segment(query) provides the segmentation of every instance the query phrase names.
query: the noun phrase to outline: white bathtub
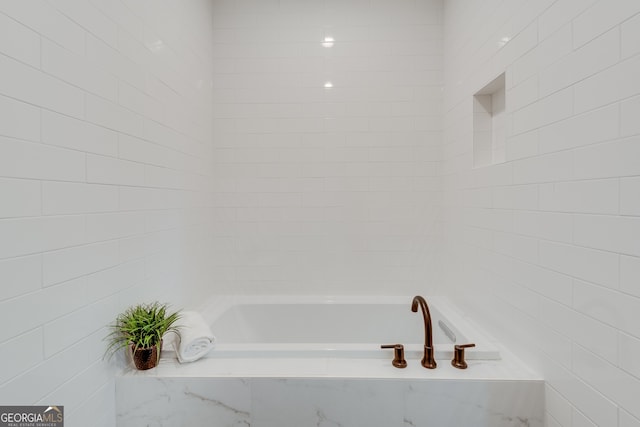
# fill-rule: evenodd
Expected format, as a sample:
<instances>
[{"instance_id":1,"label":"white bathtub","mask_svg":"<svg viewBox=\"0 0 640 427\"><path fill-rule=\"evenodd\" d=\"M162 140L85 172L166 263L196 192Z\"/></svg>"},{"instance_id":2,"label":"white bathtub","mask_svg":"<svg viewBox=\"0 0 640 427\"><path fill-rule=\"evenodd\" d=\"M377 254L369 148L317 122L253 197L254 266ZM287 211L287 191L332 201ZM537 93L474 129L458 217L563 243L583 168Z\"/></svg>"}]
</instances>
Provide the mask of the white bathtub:
<instances>
[{"instance_id":1,"label":"white bathtub","mask_svg":"<svg viewBox=\"0 0 640 427\"><path fill-rule=\"evenodd\" d=\"M216 297L203 307L203 313L217 339L215 349L208 354L209 358L299 358L320 357L343 358L383 358L391 360L394 351L379 348L381 344L405 344L406 358L420 358L423 351L425 333L422 312L411 312L412 297L363 297L343 296L339 297L261 296ZM451 360L455 344L475 343L477 347L466 349L466 357L471 360L493 360L500 359L499 349L462 316L442 297L426 297L431 313L436 360Z\"/></svg>"},{"instance_id":2,"label":"white bathtub","mask_svg":"<svg viewBox=\"0 0 640 427\"><path fill-rule=\"evenodd\" d=\"M423 314L410 312L412 297L216 297L203 305L202 312L219 340L207 358L181 365L171 351L164 351L158 368L146 371L129 370L116 378L117 427L188 425L210 425L270 427L279 426L322 426L333 425L379 427L398 426L464 426L485 427L544 426L544 381L520 362L502 345L492 343L443 298L427 298L433 321L437 369L424 369L420 364L424 337ZM453 342L440 325L451 331L457 343L474 342L478 347L468 349L469 369L459 370L450 365ZM380 348L380 344L403 343L408 349L406 369L397 369L391 365L393 350Z\"/></svg>"}]
</instances>

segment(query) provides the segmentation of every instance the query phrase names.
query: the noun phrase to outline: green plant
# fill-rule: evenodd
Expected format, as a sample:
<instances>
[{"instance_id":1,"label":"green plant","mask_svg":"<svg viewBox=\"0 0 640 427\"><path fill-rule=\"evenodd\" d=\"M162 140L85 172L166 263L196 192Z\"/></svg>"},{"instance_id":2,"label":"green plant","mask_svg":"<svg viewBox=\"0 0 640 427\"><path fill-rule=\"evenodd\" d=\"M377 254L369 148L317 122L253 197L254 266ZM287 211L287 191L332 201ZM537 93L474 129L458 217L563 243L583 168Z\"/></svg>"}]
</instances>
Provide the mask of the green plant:
<instances>
[{"instance_id":1,"label":"green plant","mask_svg":"<svg viewBox=\"0 0 640 427\"><path fill-rule=\"evenodd\" d=\"M105 355L111 356L122 348L133 347L133 351L150 348L155 345L159 345L165 333L172 332L179 335L179 332L174 323L180 318L179 312L168 313L168 304L161 304L157 302L147 304L140 304L130 307L118 316L115 321L110 327L111 331L106 338L108 345Z\"/></svg>"}]
</instances>

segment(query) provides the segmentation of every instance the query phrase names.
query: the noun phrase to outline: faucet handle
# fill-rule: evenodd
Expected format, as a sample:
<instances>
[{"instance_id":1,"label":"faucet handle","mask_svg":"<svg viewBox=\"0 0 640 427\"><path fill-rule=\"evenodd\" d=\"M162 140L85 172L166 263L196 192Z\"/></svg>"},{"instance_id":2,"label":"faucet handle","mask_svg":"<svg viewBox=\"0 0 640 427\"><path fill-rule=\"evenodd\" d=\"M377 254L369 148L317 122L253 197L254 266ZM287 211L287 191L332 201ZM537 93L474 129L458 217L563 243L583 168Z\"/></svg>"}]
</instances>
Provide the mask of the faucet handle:
<instances>
[{"instance_id":1,"label":"faucet handle","mask_svg":"<svg viewBox=\"0 0 640 427\"><path fill-rule=\"evenodd\" d=\"M394 348L394 358L391 364L397 368L406 368L407 364L406 360L404 358L404 346L401 344L391 344L387 345L381 345L381 349Z\"/></svg>"},{"instance_id":2,"label":"faucet handle","mask_svg":"<svg viewBox=\"0 0 640 427\"><path fill-rule=\"evenodd\" d=\"M475 343L469 343L471 344L457 345L454 346L454 357L451 362L452 366L453 366L459 369L466 369L468 365L465 360L465 351L464 353L465 348L475 347Z\"/></svg>"}]
</instances>

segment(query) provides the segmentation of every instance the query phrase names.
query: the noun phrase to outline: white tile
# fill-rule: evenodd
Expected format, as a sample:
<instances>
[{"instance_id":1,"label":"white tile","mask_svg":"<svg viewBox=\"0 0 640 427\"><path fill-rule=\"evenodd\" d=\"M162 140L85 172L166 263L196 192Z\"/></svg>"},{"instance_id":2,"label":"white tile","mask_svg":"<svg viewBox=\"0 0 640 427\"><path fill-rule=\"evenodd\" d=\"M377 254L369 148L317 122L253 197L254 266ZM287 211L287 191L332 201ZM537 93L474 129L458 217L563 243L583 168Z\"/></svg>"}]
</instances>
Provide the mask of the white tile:
<instances>
[{"instance_id":1,"label":"white tile","mask_svg":"<svg viewBox=\"0 0 640 427\"><path fill-rule=\"evenodd\" d=\"M537 240L531 238L505 233L494 233L493 240L493 247L497 252L523 260L533 262L537 261L538 249L537 244Z\"/></svg>"},{"instance_id":2,"label":"white tile","mask_svg":"<svg viewBox=\"0 0 640 427\"><path fill-rule=\"evenodd\" d=\"M544 212L519 212L514 215L514 230L516 233L538 238L560 242L572 242L572 216L567 214Z\"/></svg>"},{"instance_id":3,"label":"white tile","mask_svg":"<svg viewBox=\"0 0 640 427\"><path fill-rule=\"evenodd\" d=\"M3 284L2 300L8 299L35 291L41 288L42 284L42 259L40 255L4 260L0 262L0 280Z\"/></svg>"},{"instance_id":4,"label":"white tile","mask_svg":"<svg viewBox=\"0 0 640 427\"><path fill-rule=\"evenodd\" d=\"M619 369L578 346L574 346L573 366L576 373L583 378L586 382L599 389L603 394L633 415L637 417L640 413L640 409L637 405L637 401L635 397L640 390L640 379L634 377Z\"/></svg>"},{"instance_id":5,"label":"white tile","mask_svg":"<svg viewBox=\"0 0 640 427\"><path fill-rule=\"evenodd\" d=\"M109 129L132 135L143 135L143 124L142 117L120 106L100 98L87 94L86 97L86 119L91 122Z\"/></svg>"},{"instance_id":6,"label":"white tile","mask_svg":"<svg viewBox=\"0 0 640 427\"><path fill-rule=\"evenodd\" d=\"M539 94L541 97L546 96L570 86L576 82L574 75L575 67L573 67L574 55L572 53L565 56L549 66L542 70L538 76L539 84Z\"/></svg>"},{"instance_id":7,"label":"white tile","mask_svg":"<svg viewBox=\"0 0 640 427\"><path fill-rule=\"evenodd\" d=\"M519 263L511 262L512 266L503 267L503 275L507 269L510 279L517 283L520 283L532 290L562 304L570 305L572 300L573 284L572 280L569 276L532 264L523 262Z\"/></svg>"},{"instance_id":8,"label":"white tile","mask_svg":"<svg viewBox=\"0 0 640 427\"><path fill-rule=\"evenodd\" d=\"M141 234L144 230L144 217L141 213L125 212L104 214L96 214L88 215L86 219L87 235L87 242L96 242L130 236L137 234Z\"/></svg>"},{"instance_id":9,"label":"white tile","mask_svg":"<svg viewBox=\"0 0 640 427\"><path fill-rule=\"evenodd\" d=\"M20 102L0 95L0 114L4 118L0 125L0 135L34 141L39 141L41 124L40 121L40 110L28 104Z\"/></svg>"},{"instance_id":10,"label":"white tile","mask_svg":"<svg viewBox=\"0 0 640 427\"><path fill-rule=\"evenodd\" d=\"M598 0L561 0L556 2L539 16L538 21L539 39L545 39L561 27L569 23L584 10L597 1Z\"/></svg>"},{"instance_id":11,"label":"white tile","mask_svg":"<svg viewBox=\"0 0 640 427\"><path fill-rule=\"evenodd\" d=\"M81 88L87 91L112 101L115 101L118 93L117 81L115 77L104 71L95 64L88 62L84 56L78 55L65 49L54 43L45 39L42 42L42 70L70 84Z\"/></svg>"},{"instance_id":12,"label":"white tile","mask_svg":"<svg viewBox=\"0 0 640 427\"><path fill-rule=\"evenodd\" d=\"M0 14L0 52L1 52L22 62L24 62L34 67L39 68L40 64L40 35L5 15Z\"/></svg>"},{"instance_id":13,"label":"white tile","mask_svg":"<svg viewBox=\"0 0 640 427\"><path fill-rule=\"evenodd\" d=\"M620 213L623 215L627 215L640 216L640 198L638 197L640 194L640 178L622 178L620 181Z\"/></svg>"},{"instance_id":14,"label":"white tile","mask_svg":"<svg viewBox=\"0 0 640 427\"><path fill-rule=\"evenodd\" d=\"M140 285L145 278L145 264L144 260L135 260L135 261L124 263L111 268L93 273L86 277L85 287L87 291L85 296L86 300L85 304L88 302L99 300L115 294L121 293L135 285Z\"/></svg>"},{"instance_id":15,"label":"white tile","mask_svg":"<svg viewBox=\"0 0 640 427\"><path fill-rule=\"evenodd\" d=\"M539 129L539 151L541 154L563 150L609 140L613 139L619 135L620 129L620 119L619 109L617 105L613 105L584 114L572 117L567 119Z\"/></svg>"},{"instance_id":16,"label":"white tile","mask_svg":"<svg viewBox=\"0 0 640 427\"><path fill-rule=\"evenodd\" d=\"M536 75L509 89L506 96L509 100L509 107L510 111L516 111L521 108L531 104L539 99L538 82L538 77Z\"/></svg>"},{"instance_id":17,"label":"white tile","mask_svg":"<svg viewBox=\"0 0 640 427\"><path fill-rule=\"evenodd\" d=\"M0 200L2 200L0 207L0 218L4 218L34 216L40 215L42 211L41 192L41 183L35 180L3 179L0 178Z\"/></svg>"},{"instance_id":18,"label":"white tile","mask_svg":"<svg viewBox=\"0 0 640 427\"><path fill-rule=\"evenodd\" d=\"M43 332L41 328L38 328L0 344L0 357L2 358L4 366L0 373L0 382L4 383L8 380L24 371L28 370L43 360Z\"/></svg>"},{"instance_id":19,"label":"white tile","mask_svg":"<svg viewBox=\"0 0 640 427\"><path fill-rule=\"evenodd\" d=\"M116 413L115 405L111 398L115 393L114 381L112 380L98 386L96 392L90 394L88 398L84 400L78 411L72 412L66 417L71 425L78 424L82 424L83 420L90 419L95 419L96 427L107 427L116 425L115 413ZM93 382L93 388L97 384Z\"/></svg>"},{"instance_id":20,"label":"white tile","mask_svg":"<svg viewBox=\"0 0 640 427\"><path fill-rule=\"evenodd\" d=\"M84 32L82 28L67 18L59 12L45 0L36 0L28 4L23 2L3 2L0 6L0 10L15 20L70 50L79 54L83 54L85 49L84 36Z\"/></svg>"},{"instance_id":21,"label":"white tile","mask_svg":"<svg viewBox=\"0 0 640 427\"><path fill-rule=\"evenodd\" d=\"M617 421L617 406L612 402L591 386L587 384L582 380L572 375L568 375L555 381L557 387L562 394L572 403L573 409L572 419L575 419L576 414L576 410L581 412L581 419L592 419L598 425L614 425Z\"/></svg>"},{"instance_id":22,"label":"white tile","mask_svg":"<svg viewBox=\"0 0 640 427\"><path fill-rule=\"evenodd\" d=\"M617 337L618 333L616 329L610 326L579 313L574 312L570 319L571 327L571 334L569 335L571 339L585 348L608 361L609 363L616 364L621 354L621 350L617 347Z\"/></svg>"},{"instance_id":23,"label":"white tile","mask_svg":"<svg viewBox=\"0 0 640 427\"><path fill-rule=\"evenodd\" d=\"M186 184L184 172L177 171L172 169L165 168L148 165L145 165L145 182L146 186L160 188L185 189Z\"/></svg>"},{"instance_id":24,"label":"white tile","mask_svg":"<svg viewBox=\"0 0 640 427\"><path fill-rule=\"evenodd\" d=\"M44 325L44 356L48 358L61 351L80 341L85 337L97 331L104 332L104 326L110 323L114 318L114 314L117 310L117 295L86 306L49 322ZM65 331L65 334L59 334L58 331Z\"/></svg>"},{"instance_id":25,"label":"white tile","mask_svg":"<svg viewBox=\"0 0 640 427\"><path fill-rule=\"evenodd\" d=\"M571 152L565 151L535 157L518 160L513 162L513 179L515 184L523 184L541 182L563 181L571 179L574 175L573 170L573 157Z\"/></svg>"},{"instance_id":26,"label":"white tile","mask_svg":"<svg viewBox=\"0 0 640 427\"><path fill-rule=\"evenodd\" d=\"M66 283L58 287L41 290L23 295L0 303L2 310L0 313L0 317L7 322L6 326L0 331L0 343L38 327L48 320L64 314L69 307L77 306L83 302L82 291L86 285L86 280ZM10 319L15 319L19 314L23 310L27 311L31 310L31 316L23 317L21 322L11 322ZM46 311L44 310L34 311L32 307L48 307ZM57 306L49 307L48 304L57 303Z\"/></svg>"},{"instance_id":27,"label":"white tile","mask_svg":"<svg viewBox=\"0 0 640 427\"><path fill-rule=\"evenodd\" d=\"M51 392L87 368L102 357L103 347L103 332L101 331L90 336L78 343L57 354L11 381L0 386L0 397L3 402L18 405L26 401L35 401ZM39 387L34 391L33 383L38 383Z\"/></svg>"},{"instance_id":28,"label":"white tile","mask_svg":"<svg viewBox=\"0 0 640 427\"><path fill-rule=\"evenodd\" d=\"M640 136L622 139L611 142L599 144L577 150L573 152L573 162L574 172L573 177L576 179L586 179L615 177L634 176L640 174L640 166L635 160L640 154Z\"/></svg>"},{"instance_id":29,"label":"white tile","mask_svg":"<svg viewBox=\"0 0 640 427\"><path fill-rule=\"evenodd\" d=\"M144 165L134 162L109 157L93 155L87 155L87 182L105 184L140 186L145 185L145 174Z\"/></svg>"},{"instance_id":30,"label":"white tile","mask_svg":"<svg viewBox=\"0 0 640 427\"><path fill-rule=\"evenodd\" d=\"M536 130L508 137L506 141L507 160L515 160L528 157L533 157L539 153L539 130Z\"/></svg>"},{"instance_id":31,"label":"white tile","mask_svg":"<svg viewBox=\"0 0 640 427\"><path fill-rule=\"evenodd\" d=\"M194 141L191 141L182 134L163 123L159 123L149 119L144 119L144 139L174 150L180 151L191 154L195 154L201 146Z\"/></svg>"},{"instance_id":32,"label":"white tile","mask_svg":"<svg viewBox=\"0 0 640 427\"><path fill-rule=\"evenodd\" d=\"M617 63L620 59L620 31L617 27L598 37L587 44L575 50L572 56L570 65L573 82L579 81L611 66ZM574 20L574 33L576 28Z\"/></svg>"},{"instance_id":33,"label":"white tile","mask_svg":"<svg viewBox=\"0 0 640 427\"><path fill-rule=\"evenodd\" d=\"M574 87L575 92L574 107L576 113L580 113L595 109L634 95L640 93L640 84L635 77L640 71L640 57L634 56L576 84Z\"/></svg>"},{"instance_id":34,"label":"white tile","mask_svg":"<svg viewBox=\"0 0 640 427\"><path fill-rule=\"evenodd\" d=\"M620 289L624 292L632 294L636 296L640 296L640 258L627 256L620 256Z\"/></svg>"},{"instance_id":35,"label":"white tile","mask_svg":"<svg viewBox=\"0 0 640 427\"><path fill-rule=\"evenodd\" d=\"M635 118L637 118L640 113L640 96L637 96L630 99L623 101L620 106L621 123L620 124L620 132L622 136L636 135L640 133L640 126Z\"/></svg>"},{"instance_id":36,"label":"white tile","mask_svg":"<svg viewBox=\"0 0 640 427\"><path fill-rule=\"evenodd\" d=\"M534 103L513 113L513 132L517 134L532 130L555 122L570 117L573 113L573 88L568 88L550 95L545 98L540 99Z\"/></svg>"},{"instance_id":37,"label":"white tile","mask_svg":"<svg viewBox=\"0 0 640 427\"><path fill-rule=\"evenodd\" d=\"M619 205L622 191L619 187L619 182L616 178L607 180L595 180L560 182L558 183L545 183L539 185L539 209L545 211L591 213L598 214L617 214L619 210Z\"/></svg>"},{"instance_id":38,"label":"white tile","mask_svg":"<svg viewBox=\"0 0 640 427\"><path fill-rule=\"evenodd\" d=\"M571 406L568 400L555 390L554 388L547 384L545 384L545 410L557 421L560 426L566 426L571 425Z\"/></svg>"},{"instance_id":39,"label":"white tile","mask_svg":"<svg viewBox=\"0 0 640 427\"><path fill-rule=\"evenodd\" d=\"M97 0L92 0L92 3L106 15L132 35L138 40L142 39L143 23L142 19L135 14L126 4L121 1Z\"/></svg>"},{"instance_id":40,"label":"white tile","mask_svg":"<svg viewBox=\"0 0 640 427\"><path fill-rule=\"evenodd\" d=\"M3 71L4 78L0 81L0 93L33 104L47 108L76 117L82 117L84 113L84 100L80 90L38 70L7 57L0 56L0 67Z\"/></svg>"},{"instance_id":41,"label":"white tile","mask_svg":"<svg viewBox=\"0 0 640 427\"><path fill-rule=\"evenodd\" d=\"M553 418L554 417L547 412L546 411L544 420L545 424L544 425L548 427L561 427L561 424ZM546 406L546 401L545 404Z\"/></svg>"},{"instance_id":42,"label":"white tile","mask_svg":"<svg viewBox=\"0 0 640 427\"><path fill-rule=\"evenodd\" d=\"M619 367L638 378L640 378L640 363L637 357L635 356L640 349L640 339L623 333L619 333Z\"/></svg>"},{"instance_id":43,"label":"white tile","mask_svg":"<svg viewBox=\"0 0 640 427\"><path fill-rule=\"evenodd\" d=\"M146 94L140 90L125 83L121 82L118 87L118 104L137 113L138 114L156 121L161 122L165 122L165 112L163 107L159 101Z\"/></svg>"},{"instance_id":44,"label":"white tile","mask_svg":"<svg viewBox=\"0 0 640 427\"><path fill-rule=\"evenodd\" d=\"M620 32L618 28L614 28L587 44L575 50L561 60L544 70L540 76L540 95L545 96L558 90L563 89L616 64L620 59Z\"/></svg>"},{"instance_id":45,"label":"white tile","mask_svg":"<svg viewBox=\"0 0 640 427\"><path fill-rule=\"evenodd\" d=\"M138 260L133 262L129 262L95 272L83 277L44 288L41 292L25 296L15 300L19 304L18 308L32 304L39 304L43 301L54 301L57 305L46 312L39 313L34 319L28 321L38 324L45 323L77 310L93 302L118 294L134 285L140 284L145 279L144 260ZM23 328L19 324L15 328Z\"/></svg>"},{"instance_id":46,"label":"white tile","mask_svg":"<svg viewBox=\"0 0 640 427\"><path fill-rule=\"evenodd\" d=\"M42 114L42 142L49 144L81 151L112 156L117 156L117 134L111 130L83 121L49 111L43 109Z\"/></svg>"},{"instance_id":47,"label":"white tile","mask_svg":"<svg viewBox=\"0 0 640 427\"><path fill-rule=\"evenodd\" d=\"M182 201L181 194L176 191L162 189L140 188L121 188L119 194L119 202L122 209L126 211L130 211L156 209L176 209L182 206Z\"/></svg>"},{"instance_id":48,"label":"white tile","mask_svg":"<svg viewBox=\"0 0 640 427\"><path fill-rule=\"evenodd\" d=\"M634 55L640 51L640 15L637 15L632 18L624 22L621 26L622 52L622 57L626 58Z\"/></svg>"},{"instance_id":49,"label":"white tile","mask_svg":"<svg viewBox=\"0 0 640 427\"><path fill-rule=\"evenodd\" d=\"M118 189L114 186L77 183L49 182L43 182L42 188L43 215L50 215L90 213L108 212L118 210Z\"/></svg>"},{"instance_id":50,"label":"white tile","mask_svg":"<svg viewBox=\"0 0 640 427\"><path fill-rule=\"evenodd\" d=\"M65 402L65 407L79 408L83 413L87 405L87 399L93 400L95 391L103 387L106 382L113 381L111 371L106 369L100 368L104 361L98 361L73 377L47 395L43 396L37 403L47 405L47 402ZM72 424L78 420L85 420L91 418L93 423L106 427L109 425L115 425L115 421L105 425L100 424L99 418L107 416L111 410L115 417L115 409L110 409L110 396L107 395L101 396L102 400L99 410L94 409L93 415L83 414L80 416L77 410L70 412L65 411L65 422ZM114 396L115 391L111 390Z\"/></svg>"},{"instance_id":51,"label":"white tile","mask_svg":"<svg viewBox=\"0 0 640 427\"><path fill-rule=\"evenodd\" d=\"M584 282L576 282L574 285L574 308L584 314L594 318L624 332L636 336L640 336L640 327L637 322L638 312L640 308L640 299L620 292L595 285L588 284Z\"/></svg>"},{"instance_id":52,"label":"white tile","mask_svg":"<svg viewBox=\"0 0 640 427\"><path fill-rule=\"evenodd\" d=\"M574 215L574 242L579 245L588 247L631 255L640 256L640 218L591 215Z\"/></svg>"},{"instance_id":53,"label":"white tile","mask_svg":"<svg viewBox=\"0 0 640 427\"><path fill-rule=\"evenodd\" d=\"M127 160L167 167L177 167L177 153L164 147L142 139L128 136L119 135L119 158Z\"/></svg>"},{"instance_id":54,"label":"white tile","mask_svg":"<svg viewBox=\"0 0 640 427\"><path fill-rule=\"evenodd\" d=\"M573 21L574 35L574 47L579 47L613 27L618 25L627 19L640 11L638 3L632 0L622 0L613 7L606 1L600 0Z\"/></svg>"},{"instance_id":55,"label":"white tile","mask_svg":"<svg viewBox=\"0 0 640 427\"><path fill-rule=\"evenodd\" d=\"M633 416L626 411L620 408L619 413L619 427L639 427L640 425L640 419Z\"/></svg>"},{"instance_id":56,"label":"white tile","mask_svg":"<svg viewBox=\"0 0 640 427\"><path fill-rule=\"evenodd\" d=\"M574 408L572 415L572 422L571 427L597 427L597 424L586 416L586 415Z\"/></svg>"},{"instance_id":57,"label":"white tile","mask_svg":"<svg viewBox=\"0 0 640 427\"><path fill-rule=\"evenodd\" d=\"M58 249L84 243L85 228L84 219L80 216L66 216L64 217L54 217L26 219L8 219L0 221L0 258L25 255L50 250Z\"/></svg>"},{"instance_id":58,"label":"white tile","mask_svg":"<svg viewBox=\"0 0 640 427\"><path fill-rule=\"evenodd\" d=\"M69 18L88 31L112 46L117 46L117 25L98 10L92 3L81 0L57 0L54 5L59 10Z\"/></svg>"},{"instance_id":59,"label":"white tile","mask_svg":"<svg viewBox=\"0 0 640 427\"><path fill-rule=\"evenodd\" d=\"M78 277L114 266L119 262L119 247L117 242L113 241L99 244L82 246L52 252L44 253L42 261L42 278L44 286L48 286Z\"/></svg>"},{"instance_id":60,"label":"white tile","mask_svg":"<svg viewBox=\"0 0 640 427\"><path fill-rule=\"evenodd\" d=\"M538 45L531 51L527 53L520 58L513 64L514 70L514 83L519 85L523 77L530 76L538 82L538 73L540 77L547 76L546 70L556 68L555 64L563 63L565 57L571 53L572 49L571 25L566 25L544 40L541 39ZM554 91L544 91L544 96L548 95ZM538 84L537 82L536 93L538 95ZM545 85L539 85L540 89Z\"/></svg>"},{"instance_id":61,"label":"white tile","mask_svg":"<svg viewBox=\"0 0 640 427\"><path fill-rule=\"evenodd\" d=\"M36 144L18 140L0 137L0 168L5 176L38 179L50 179L76 181L84 181L85 173L85 157L83 153L55 148L40 144Z\"/></svg>"},{"instance_id":62,"label":"white tile","mask_svg":"<svg viewBox=\"0 0 640 427\"><path fill-rule=\"evenodd\" d=\"M86 51L86 57L92 63L102 68L106 71L127 82L138 87L143 87L145 80L145 70L117 50L90 34L87 34L86 41L87 46Z\"/></svg>"},{"instance_id":63,"label":"white tile","mask_svg":"<svg viewBox=\"0 0 640 427\"><path fill-rule=\"evenodd\" d=\"M543 266L565 274L596 283L602 284L611 288L617 288L619 281L619 265L618 255L608 252L600 251L569 245L565 245L549 242L541 241L539 245L540 251L540 261Z\"/></svg>"}]
</instances>

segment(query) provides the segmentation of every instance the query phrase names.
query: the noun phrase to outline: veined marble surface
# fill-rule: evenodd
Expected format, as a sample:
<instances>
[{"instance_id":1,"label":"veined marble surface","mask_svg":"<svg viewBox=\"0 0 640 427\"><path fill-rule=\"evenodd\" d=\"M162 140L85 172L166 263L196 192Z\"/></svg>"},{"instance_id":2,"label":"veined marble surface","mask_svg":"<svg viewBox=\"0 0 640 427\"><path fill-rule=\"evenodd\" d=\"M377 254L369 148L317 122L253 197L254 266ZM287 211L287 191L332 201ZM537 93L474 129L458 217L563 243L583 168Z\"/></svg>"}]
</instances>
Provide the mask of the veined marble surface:
<instances>
[{"instance_id":1,"label":"veined marble surface","mask_svg":"<svg viewBox=\"0 0 640 427\"><path fill-rule=\"evenodd\" d=\"M147 371L127 371L116 379L117 422L119 427L149 426L158 427L202 426L303 427L406 427L410 426L543 427L543 380L505 351L505 359L497 361L470 361L468 370L454 369L448 360L438 360L438 369L428 370L421 367L418 360L409 360L407 369L395 369L388 360L364 359L205 359L189 364L180 365L167 354L157 368Z\"/></svg>"},{"instance_id":2,"label":"veined marble surface","mask_svg":"<svg viewBox=\"0 0 640 427\"><path fill-rule=\"evenodd\" d=\"M543 427L543 381L495 381L481 380L471 381L423 380L417 381L378 379L336 379L302 378L298 379L242 378L193 378L121 377L116 384L118 427L161 427L200 426L231 427L240 426L265 427L304 427L309 426L332 427L406 427L410 426Z\"/></svg>"}]
</instances>

